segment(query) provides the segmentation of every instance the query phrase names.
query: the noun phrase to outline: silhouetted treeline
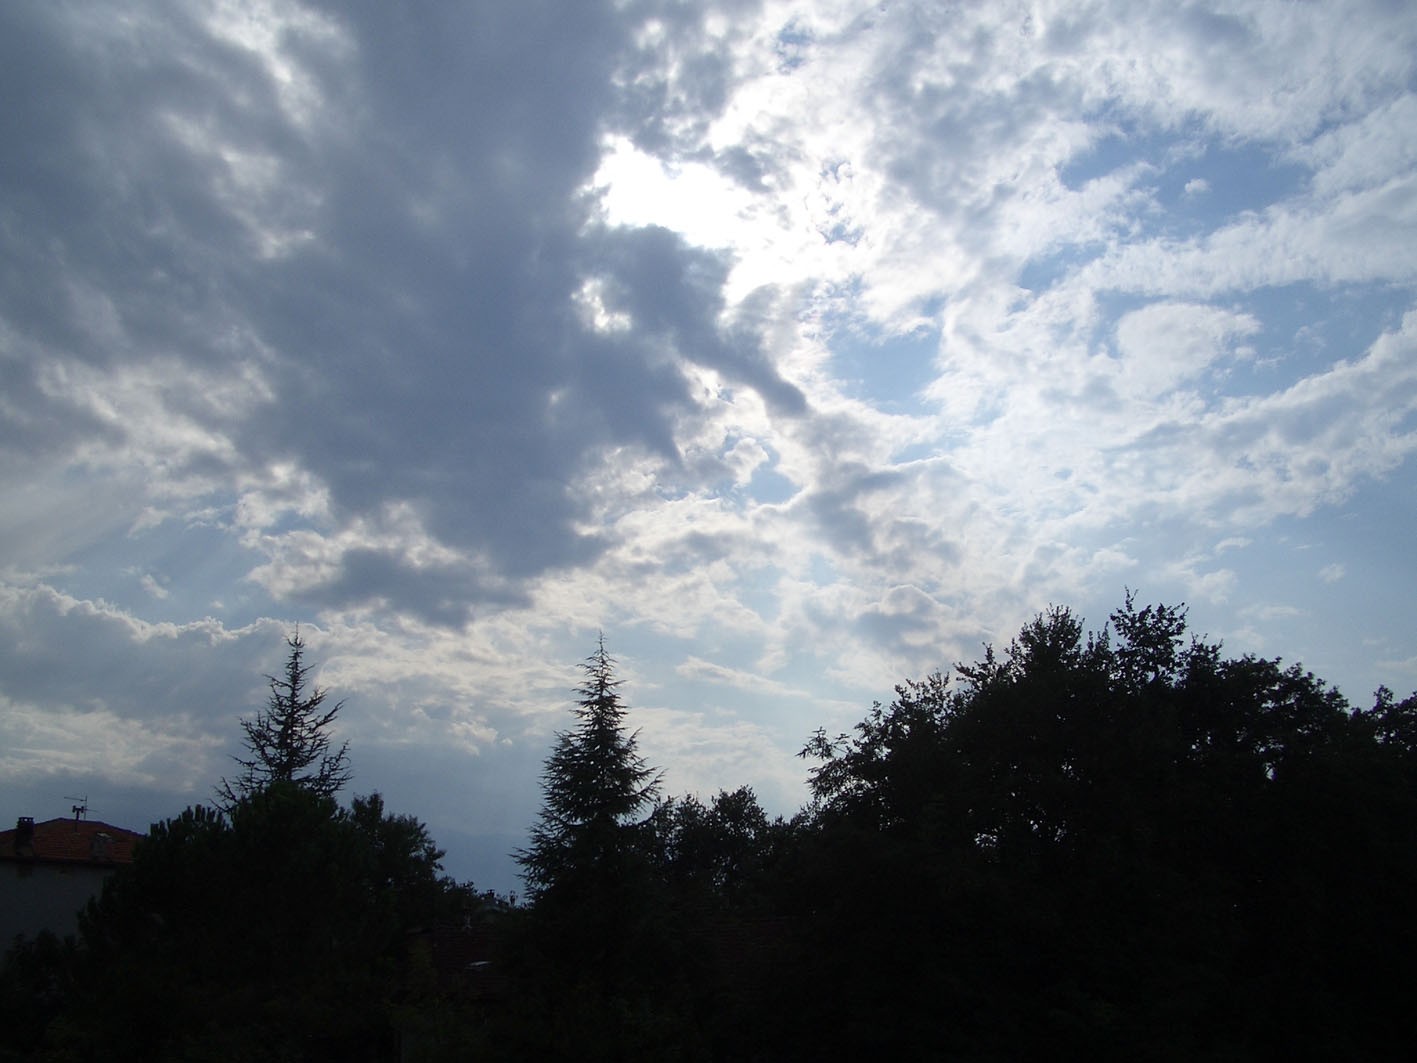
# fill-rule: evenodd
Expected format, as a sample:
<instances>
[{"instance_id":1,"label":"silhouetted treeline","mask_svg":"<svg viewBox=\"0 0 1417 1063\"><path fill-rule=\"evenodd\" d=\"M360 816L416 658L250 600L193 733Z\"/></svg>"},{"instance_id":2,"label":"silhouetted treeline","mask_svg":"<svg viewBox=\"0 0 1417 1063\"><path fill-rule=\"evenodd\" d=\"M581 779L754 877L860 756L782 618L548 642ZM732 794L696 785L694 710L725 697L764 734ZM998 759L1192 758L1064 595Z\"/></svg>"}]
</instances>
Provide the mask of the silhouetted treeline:
<instances>
[{"instance_id":1,"label":"silhouetted treeline","mask_svg":"<svg viewBox=\"0 0 1417 1063\"><path fill-rule=\"evenodd\" d=\"M1379 691L1371 708L1356 710L1311 674L1254 657L1231 658L1187 633L1183 610L1136 606L1130 599L1093 635L1065 608L1039 615L999 654L903 685L847 734L815 733L806 744L812 802L790 820L769 818L746 786L708 798L658 798L659 776L640 759L604 643L589 660L573 727L558 737L542 778L546 801L522 860L531 900L515 907L438 877L438 852L417 820L387 815L375 796L342 809L329 798L280 783L242 799L228 818L194 810L159 827L85 915L78 943L34 942L12 953L4 973L0 1040L37 1058L481 1060L1085 1059L1146 1060L1410 1059L1417 1037L1417 700Z\"/></svg>"}]
</instances>

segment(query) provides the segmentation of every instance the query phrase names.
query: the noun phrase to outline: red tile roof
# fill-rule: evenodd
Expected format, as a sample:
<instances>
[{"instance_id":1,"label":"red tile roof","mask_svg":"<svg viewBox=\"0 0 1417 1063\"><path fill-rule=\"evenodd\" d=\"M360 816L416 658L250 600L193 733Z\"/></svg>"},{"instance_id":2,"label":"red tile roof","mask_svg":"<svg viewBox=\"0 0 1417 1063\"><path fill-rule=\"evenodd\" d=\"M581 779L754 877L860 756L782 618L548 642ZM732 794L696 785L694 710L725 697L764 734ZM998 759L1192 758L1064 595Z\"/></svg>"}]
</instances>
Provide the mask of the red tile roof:
<instances>
[{"instance_id":1,"label":"red tile roof","mask_svg":"<svg viewBox=\"0 0 1417 1063\"><path fill-rule=\"evenodd\" d=\"M134 846L142 834L97 821L57 818L33 824L33 835L29 845L24 845L19 827L0 832L0 861L79 864L104 866L131 863Z\"/></svg>"}]
</instances>

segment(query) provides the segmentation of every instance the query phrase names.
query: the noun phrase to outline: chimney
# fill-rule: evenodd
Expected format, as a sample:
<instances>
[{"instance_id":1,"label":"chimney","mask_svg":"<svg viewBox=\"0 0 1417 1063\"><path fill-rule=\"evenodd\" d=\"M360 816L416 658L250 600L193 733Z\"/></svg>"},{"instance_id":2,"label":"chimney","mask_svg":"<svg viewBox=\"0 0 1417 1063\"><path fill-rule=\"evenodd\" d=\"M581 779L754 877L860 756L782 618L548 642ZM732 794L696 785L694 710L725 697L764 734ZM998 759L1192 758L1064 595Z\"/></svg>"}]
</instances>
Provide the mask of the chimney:
<instances>
[{"instance_id":1,"label":"chimney","mask_svg":"<svg viewBox=\"0 0 1417 1063\"><path fill-rule=\"evenodd\" d=\"M13 843L15 854L17 856L25 855L34 856L33 844L34 840L34 818L27 816L19 816L17 822Z\"/></svg>"}]
</instances>

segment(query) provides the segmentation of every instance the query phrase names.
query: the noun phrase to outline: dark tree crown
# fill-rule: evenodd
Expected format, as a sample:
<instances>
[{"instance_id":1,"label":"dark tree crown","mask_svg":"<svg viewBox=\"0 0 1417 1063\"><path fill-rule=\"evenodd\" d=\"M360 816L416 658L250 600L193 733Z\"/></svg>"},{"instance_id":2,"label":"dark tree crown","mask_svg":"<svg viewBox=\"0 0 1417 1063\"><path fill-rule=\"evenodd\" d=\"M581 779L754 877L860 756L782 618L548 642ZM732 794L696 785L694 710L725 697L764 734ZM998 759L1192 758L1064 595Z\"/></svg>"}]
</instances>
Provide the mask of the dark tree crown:
<instances>
[{"instance_id":1,"label":"dark tree crown","mask_svg":"<svg viewBox=\"0 0 1417 1063\"><path fill-rule=\"evenodd\" d=\"M638 732L626 732L625 709L618 694L613 661L601 636L596 651L583 664L585 679L577 690L576 725L568 731L558 733L541 775L545 801L527 849L516 853L533 896L546 891L575 871L607 867L627 844L626 832L639 812L652 804L659 791L660 773L648 766L637 751Z\"/></svg>"},{"instance_id":2,"label":"dark tree crown","mask_svg":"<svg viewBox=\"0 0 1417 1063\"><path fill-rule=\"evenodd\" d=\"M223 779L217 790L217 798L228 809L275 783L289 783L323 797L331 797L351 781L351 773L348 767L347 742L331 752L328 730L345 702L341 701L325 709L326 690L315 688L305 694L310 672L304 661L305 644L297 631L286 639L289 651L283 676L266 676L271 690L266 708L251 719L240 720L249 757L232 757L242 768L236 780Z\"/></svg>"}]
</instances>

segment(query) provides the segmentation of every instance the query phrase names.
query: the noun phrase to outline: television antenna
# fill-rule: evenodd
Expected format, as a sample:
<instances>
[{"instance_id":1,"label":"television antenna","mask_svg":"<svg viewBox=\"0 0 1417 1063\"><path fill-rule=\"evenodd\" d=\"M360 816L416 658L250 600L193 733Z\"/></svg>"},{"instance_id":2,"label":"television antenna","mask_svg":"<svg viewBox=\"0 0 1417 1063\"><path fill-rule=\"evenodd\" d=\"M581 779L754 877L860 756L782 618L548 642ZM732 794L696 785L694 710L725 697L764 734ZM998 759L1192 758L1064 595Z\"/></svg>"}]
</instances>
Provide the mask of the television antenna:
<instances>
[{"instance_id":1,"label":"television antenna","mask_svg":"<svg viewBox=\"0 0 1417 1063\"><path fill-rule=\"evenodd\" d=\"M75 822L79 822L81 818L86 816L90 810L88 806L88 796L77 797L66 795L64 799L73 801L78 803L71 806L71 810L74 814Z\"/></svg>"}]
</instances>

